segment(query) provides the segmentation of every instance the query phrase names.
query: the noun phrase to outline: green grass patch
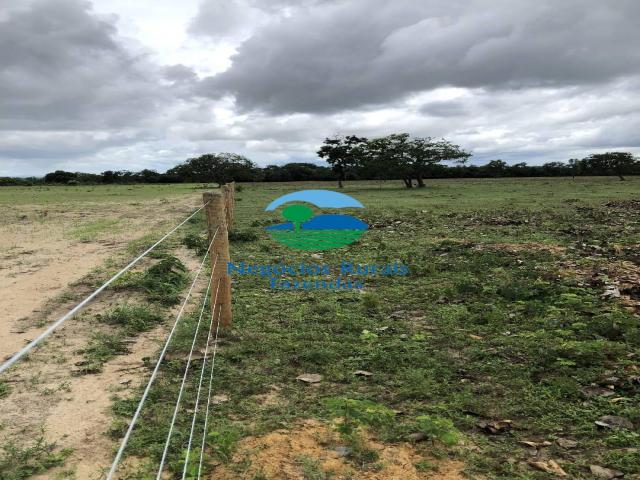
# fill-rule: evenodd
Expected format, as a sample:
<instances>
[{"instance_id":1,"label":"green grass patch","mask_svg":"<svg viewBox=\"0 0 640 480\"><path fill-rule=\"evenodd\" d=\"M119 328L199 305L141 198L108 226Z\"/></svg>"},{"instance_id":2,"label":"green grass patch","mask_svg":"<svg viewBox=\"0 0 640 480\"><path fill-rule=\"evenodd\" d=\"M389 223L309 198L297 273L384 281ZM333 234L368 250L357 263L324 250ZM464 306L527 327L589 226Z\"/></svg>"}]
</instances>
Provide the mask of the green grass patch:
<instances>
[{"instance_id":1,"label":"green grass patch","mask_svg":"<svg viewBox=\"0 0 640 480\"><path fill-rule=\"evenodd\" d=\"M56 451L55 444L45 442L43 435L41 436L31 445L24 446L11 442L6 443L0 447L0 477L4 480L21 480L29 478L34 475L44 472L51 468L63 465L66 458L71 454L71 450Z\"/></svg>"},{"instance_id":2,"label":"green grass patch","mask_svg":"<svg viewBox=\"0 0 640 480\"><path fill-rule=\"evenodd\" d=\"M124 304L118 306L111 310L103 314L98 314L96 317L98 321L110 325L122 327L126 334L132 334L147 331L151 329L163 321L163 316L157 311L147 306L141 305L136 305Z\"/></svg>"},{"instance_id":3,"label":"green grass patch","mask_svg":"<svg viewBox=\"0 0 640 480\"><path fill-rule=\"evenodd\" d=\"M69 231L70 236L84 242L93 240L97 238L102 234L106 232L112 232L120 222L118 219L102 219L85 223Z\"/></svg>"},{"instance_id":4,"label":"green grass patch","mask_svg":"<svg viewBox=\"0 0 640 480\"><path fill-rule=\"evenodd\" d=\"M123 335L119 333L114 334L102 332L95 332L92 336L88 346L82 352L85 360L80 364L82 373L96 373L102 370L104 363L118 355L128 353L128 348Z\"/></svg>"}]
</instances>

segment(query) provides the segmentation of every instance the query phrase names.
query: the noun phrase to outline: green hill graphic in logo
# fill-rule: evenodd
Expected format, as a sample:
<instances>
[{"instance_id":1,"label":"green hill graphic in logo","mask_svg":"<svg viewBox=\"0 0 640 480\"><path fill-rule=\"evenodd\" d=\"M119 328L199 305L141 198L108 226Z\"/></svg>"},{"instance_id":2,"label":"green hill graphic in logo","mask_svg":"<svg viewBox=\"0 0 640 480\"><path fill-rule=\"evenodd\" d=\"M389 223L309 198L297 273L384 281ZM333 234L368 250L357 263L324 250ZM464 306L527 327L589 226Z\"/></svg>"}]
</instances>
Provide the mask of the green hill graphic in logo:
<instances>
[{"instance_id":1,"label":"green hill graphic in logo","mask_svg":"<svg viewBox=\"0 0 640 480\"><path fill-rule=\"evenodd\" d=\"M295 249L306 250L326 250L343 247L357 241L368 227L366 223L351 215L330 213L326 214L315 214L314 209L305 204L310 204L320 209L364 208L361 203L348 195L327 190L303 190L282 196L272 202L267 206L266 211L272 211L283 205L291 203L282 209L281 214L287 222L265 227L275 241Z\"/></svg>"}]
</instances>

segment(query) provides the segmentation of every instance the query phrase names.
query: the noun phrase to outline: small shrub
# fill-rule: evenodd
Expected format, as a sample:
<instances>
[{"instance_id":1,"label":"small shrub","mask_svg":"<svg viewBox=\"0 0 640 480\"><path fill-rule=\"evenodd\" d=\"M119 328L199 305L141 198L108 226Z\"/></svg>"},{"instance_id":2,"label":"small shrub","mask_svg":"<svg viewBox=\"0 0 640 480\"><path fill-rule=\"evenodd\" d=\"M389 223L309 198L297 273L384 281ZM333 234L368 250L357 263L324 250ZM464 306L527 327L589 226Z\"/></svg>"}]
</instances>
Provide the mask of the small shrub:
<instances>
[{"instance_id":1,"label":"small shrub","mask_svg":"<svg viewBox=\"0 0 640 480\"><path fill-rule=\"evenodd\" d=\"M381 303L379 298L376 294L372 293L365 293L362 297L362 303L364 308L367 313L374 313L378 311L380 307Z\"/></svg>"},{"instance_id":2,"label":"small shrub","mask_svg":"<svg viewBox=\"0 0 640 480\"><path fill-rule=\"evenodd\" d=\"M12 442L2 445L0 453L0 478L4 480L23 480L44 472L51 468L62 465L67 457L72 453L67 449L55 453L55 444L45 442L44 437L40 436L32 446L20 446Z\"/></svg>"},{"instance_id":3,"label":"small shrub","mask_svg":"<svg viewBox=\"0 0 640 480\"><path fill-rule=\"evenodd\" d=\"M203 255L207 252L208 248L208 240L203 236L192 233L186 235L183 239L183 245L190 249L194 249L197 255Z\"/></svg>"},{"instance_id":4,"label":"small shrub","mask_svg":"<svg viewBox=\"0 0 640 480\"><path fill-rule=\"evenodd\" d=\"M118 306L106 313L98 315L97 319L102 322L111 325L118 325L123 327L127 333L131 333L148 331L156 325L162 322L162 317L159 313L155 312L144 306L138 305L131 305L125 304Z\"/></svg>"},{"instance_id":5,"label":"small shrub","mask_svg":"<svg viewBox=\"0 0 640 480\"><path fill-rule=\"evenodd\" d=\"M174 256L167 256L148 269L145 273L139 280L139 285L147 294L150 300L158 302L164 305L173 305L179 302L181 292L187 284L188 278L184 264Z\"/></svg>"},{"instance_id":6,"label":"small shrub","mask_svg":"<svg viewBox=\"0 0 640 480\"><path fill-rule=\"evenodd\" d=\"M102 332L98 332L93 334L88 346L83 351L85 361L82 367L83 373L96 373L101 371L104 363L117 355L127 353L128 349L122 336Z\"/></svg>"},{"instance_id":7,"label":"small shrub","mask_svg":"<svg viewBox=\"0 0 640 480\"><path fill-rule=\"evenodd\" d=\"M2 380L0 380L0 398L4 398L4 397L8 396L11 390L9 385L6 381Z\"/></svg>"},{"instance_id":8,"label":"small shrub","mask_svg":"<svg viewBox=\"0 0 640 480\"><path fill-rule=\"evenodd\" d=\"M252 231L230 231L228 235L229 241L234 242L250 242L258 240L258 235Z\"/></svg>"},{"instance_id":9,"label":"small shrub","mask_svg":"<svg viewBox=\"0 0 640 480\"><path fill-rule=\"evenodd\" d=\"M452 446L458 443L460 437L460 433L449 419L435 416L423 415L416 418L417 426L418 431L424 434L432 440L436 440L448 446Z\"/></svg>"},{"instance_id":10,"label":"small shrub","mask_svg":"<svg viewBox=\"0 0 640 480\"><path fill-rule=\"evenodd\" d=\"M239 431L233 427L228 427L209 432L206 439L207 444L216 458L224 463L228 463L232 458L234 452L240 437Z\"/></svg>"}]
</instances>

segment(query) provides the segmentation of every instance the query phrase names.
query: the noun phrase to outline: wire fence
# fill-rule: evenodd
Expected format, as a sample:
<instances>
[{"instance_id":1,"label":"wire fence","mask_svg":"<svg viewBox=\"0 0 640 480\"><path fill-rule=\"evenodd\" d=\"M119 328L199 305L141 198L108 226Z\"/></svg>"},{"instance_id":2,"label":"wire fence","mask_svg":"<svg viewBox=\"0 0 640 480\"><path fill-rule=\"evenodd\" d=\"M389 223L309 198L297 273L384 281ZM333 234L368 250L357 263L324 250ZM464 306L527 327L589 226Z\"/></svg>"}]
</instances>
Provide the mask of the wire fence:
<instances>
[{"instance_id":1,"label":"wire fence","mask_svg":"<svg viewBox=\"0 0 640 480\"><path fill-rule=\"evenodd\" d=\"M216 283L215 296L211 297L211 312L204 356L199 378L195 404L188 441L186 447L182 478L186 478L200 403L204 375L206 368L211 336L214 340L206 407L203 425L197 479L201 478L207 430L211 410L210 406L216 354L221 323L230 324L230 284L226 269L226 263L229 259L228 228L233 221L233 210L235 189L234 184L224 185L221 195L208 192L203 195L209 235L209 243L191 287L181 307L173 327L159 356L151 376L143 393L106 478L108 480L114 479L123 456L160 368L188 300L206 261L207 257L211 258L211 272L196 325L194 329L191 345L184 369L181 382L175 402L155 480L160 480L163 476L177 418L180 412L181 405L205 309L212 285ZM227 290L224 302L220 293ZM215 322L215 334L212 330Z\"/></svg>"},{"instance_id":2,"label":"wire fence","mask_svg":"<svg viewBox=\"0 0 640 480\"><path fill-rule=\"evenodd\" d=\"M117 280L197 214L204 210L207 222L208 247L199 264L194 277L171 327L138 403L106 476L106 480L115 479L125 452L162 365L188 304L191 299L208 258L211 264L211 271L204 294L189 353L185 364L180 387L176 398L156 476L157 480L162 479L176 421L179 414L182 400L207 304L209 303L211 311L208 324L207 340L200 372L195 403L186 450L182 475L182 479L186 478L191 452L193 445L201 399L204 397L203 386L212 338L213 342L206 405L203 423L197 477L201 479L207 430L209 423L211 398L215 364L220 326L227 327L231 324L231 296L230 280L226 272L226 267L229 260L228 230L232 224L235 201L235 183L223 185L221 192L206 192L203 196L203 205L197 209L88 296L50 326L22 349L13 355L0 366L0 374L6 371L66 322L73 317ZM211 286L216 285L214 296Z\"/></svg>"},{"instance_id":3,"label":"wire fence","mask_svg":"<svg viewBox=\"0 0 640 480\"><path fill-rule=\"evenodd\" d=\"M112 277L63 316L55 322L18 352L13 355L0 366L0 375L21 359L35 347L68 320L73 317L109 286L135 265L169 237L177 230L204 208L208 205L206 203L195 211L161 238Z\"/></svg>"}]
</instances>

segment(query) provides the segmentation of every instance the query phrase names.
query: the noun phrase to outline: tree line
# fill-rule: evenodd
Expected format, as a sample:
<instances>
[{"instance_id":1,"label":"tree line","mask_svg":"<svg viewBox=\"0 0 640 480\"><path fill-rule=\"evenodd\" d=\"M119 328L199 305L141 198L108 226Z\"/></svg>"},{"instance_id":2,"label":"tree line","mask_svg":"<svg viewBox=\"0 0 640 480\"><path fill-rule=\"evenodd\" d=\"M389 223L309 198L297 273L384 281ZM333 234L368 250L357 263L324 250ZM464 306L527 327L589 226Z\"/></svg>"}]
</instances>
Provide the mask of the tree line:
<instances>
[{"instance_id":1,"label":"tree line","mask_svg":"<svg viewBox=\"0 0 640 480\"><path fill-rule=\"evenodd\" d=\"M406 188L424 187L426 178L488 178L511 177L593 176L616 175L623 181L626 175L640 175L640 161L630 152L611 152L592 154L582 159L571 159L567 162L550 162L543 165L528 165L523 162L510 165L501 160L493 160L484 165L467 165L470 154L457 145L447 140L428 137L412 137L404 132L386 136L370 139L354 135L338 136L325 139L317 152L319 158L325 160L328 166L317 165L312 163L292 163L259 167L245 156L232 153L205 154L198 157L190 158L163 173L148 169L136 172L126 171L106 171L99 174L62 171L51 172L42 177L0 177L0 186L19 185L44 185L128 184L143 183L216 183L220 185L230 181L245 182L273 182L337 180L340 188L348 180L401 180Z\"/></svg>"}]
</instances>

